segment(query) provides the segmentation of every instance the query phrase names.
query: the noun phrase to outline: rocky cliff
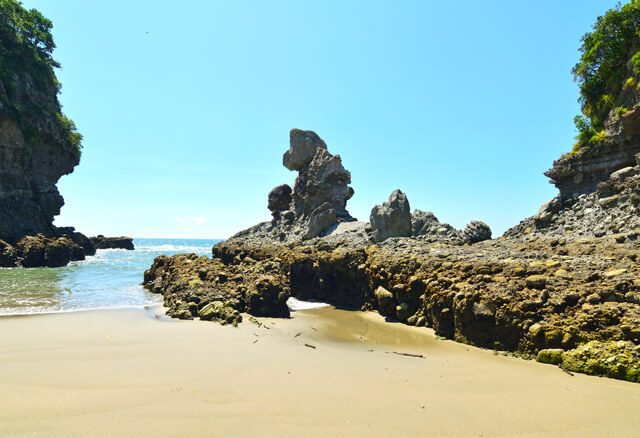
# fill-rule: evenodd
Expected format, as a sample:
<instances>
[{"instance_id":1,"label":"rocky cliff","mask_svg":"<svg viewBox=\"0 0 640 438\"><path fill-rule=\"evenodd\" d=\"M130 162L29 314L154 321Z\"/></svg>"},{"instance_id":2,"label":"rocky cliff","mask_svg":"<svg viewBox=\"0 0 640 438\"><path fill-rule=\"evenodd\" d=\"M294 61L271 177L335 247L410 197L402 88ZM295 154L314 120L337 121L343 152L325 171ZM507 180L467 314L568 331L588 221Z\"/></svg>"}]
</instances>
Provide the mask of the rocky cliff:
<instances>
[{"instance_id":1,"label":"rocky cliff","mask_svg":"<svg viewBox=\"0 0 640 438\"><path fill-rule=\"evenodd\" d=\"M87 237L70 228L58 229L51 224L65 202L55 186L61 176L71 173L80 160L81 138L72 121L63 115L57 96L60 88L53 69L59 65L50 56L55 47L50 31L52 23L35 10L26 10L16 0L8 0L0 3L0 266L63 266L71 260L76 260L95 253L95 247Z\"/></svg>"}]
</instances>

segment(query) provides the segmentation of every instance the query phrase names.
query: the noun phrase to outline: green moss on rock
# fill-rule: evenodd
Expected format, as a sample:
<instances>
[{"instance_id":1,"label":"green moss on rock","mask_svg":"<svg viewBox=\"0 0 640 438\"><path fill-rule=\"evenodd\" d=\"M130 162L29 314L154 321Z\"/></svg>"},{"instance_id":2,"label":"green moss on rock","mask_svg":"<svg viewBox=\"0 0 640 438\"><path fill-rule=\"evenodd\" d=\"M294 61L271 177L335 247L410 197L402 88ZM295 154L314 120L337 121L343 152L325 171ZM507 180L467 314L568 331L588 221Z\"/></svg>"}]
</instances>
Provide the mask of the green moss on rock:
<instances>
[{"instance_id":1,"label":"green moss on rock","mask_svg":"<svg viewBox=\"0 0 640 438\"><path fill-rule=\"evenodd\" d=\"M603 376L635 382L640 382L640 352L635 344L629 341L591 341L565 353L563 357L562 367L567 370L593 375Z\"/></svg>"}]
</instances>

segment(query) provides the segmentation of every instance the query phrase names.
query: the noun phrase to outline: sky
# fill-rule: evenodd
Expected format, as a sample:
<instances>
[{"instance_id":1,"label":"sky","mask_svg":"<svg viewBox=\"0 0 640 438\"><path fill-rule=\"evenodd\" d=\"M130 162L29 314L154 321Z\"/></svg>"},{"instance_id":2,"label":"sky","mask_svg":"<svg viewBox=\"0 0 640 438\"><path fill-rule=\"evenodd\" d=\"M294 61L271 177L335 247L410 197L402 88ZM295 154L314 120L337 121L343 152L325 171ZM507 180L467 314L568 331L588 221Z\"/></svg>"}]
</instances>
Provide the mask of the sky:
<instances>
[{"instance_id":1,"label":"sky","mask_svg":"<svg viewBox=\"0 0 640 438\"><path fill-rule=\"evenodd\" d=\"M272 188L283 183L293 185L296 174L282 167L282 155L287 149L291 128L315 130L326 142L330 153L339 154L351 175L355 194L346 207L357 219L367 221L372 207L387 200L394 188L406 192L412 209L431 211L442 221L461 229L472 220L485 221L496 237L535 212L558 192L543 174L574 142L573 117L579 113L578 90L570 71L579 58L580 38L617 0L510 1L282 1L149 1L23 0L24 7L37 9L54 22L55 58L63 67L56 72L63 87L59 98L65 114L74 120L85 141L80 165L57 184L66 204L54 224L73 227L86 234L179 238L225 238L260 221L270 220L266 197Z\"/></svg>"}]
</instances>

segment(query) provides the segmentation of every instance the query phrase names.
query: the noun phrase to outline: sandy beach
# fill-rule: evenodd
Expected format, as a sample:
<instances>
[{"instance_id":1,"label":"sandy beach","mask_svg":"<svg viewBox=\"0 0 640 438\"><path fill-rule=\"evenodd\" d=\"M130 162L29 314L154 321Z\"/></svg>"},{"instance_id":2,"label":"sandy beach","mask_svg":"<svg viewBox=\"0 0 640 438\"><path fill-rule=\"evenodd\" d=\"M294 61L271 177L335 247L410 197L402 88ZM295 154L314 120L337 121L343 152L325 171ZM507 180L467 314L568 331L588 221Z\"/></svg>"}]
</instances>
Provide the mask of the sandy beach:
<instances>
[{"instance_id":1,"label":"sandy beach","mask_svg":"<svg viewBox=\"0 0 640 438\"><path fill-rule=\"evenodd\" d=\"M558 368L436 339L431 331L386 322L377 314L323 308L294 312L291 319L260 319L261 325L250 323L248 315L238 329L212 323L168 320L159 309L101 311L0 318L0 436L359 436L534 437L636 436L640 427L640 385L583 375L570 376ZM403 356L392 352L408 353L424 357Z\"/></svg>"}]
</instances>

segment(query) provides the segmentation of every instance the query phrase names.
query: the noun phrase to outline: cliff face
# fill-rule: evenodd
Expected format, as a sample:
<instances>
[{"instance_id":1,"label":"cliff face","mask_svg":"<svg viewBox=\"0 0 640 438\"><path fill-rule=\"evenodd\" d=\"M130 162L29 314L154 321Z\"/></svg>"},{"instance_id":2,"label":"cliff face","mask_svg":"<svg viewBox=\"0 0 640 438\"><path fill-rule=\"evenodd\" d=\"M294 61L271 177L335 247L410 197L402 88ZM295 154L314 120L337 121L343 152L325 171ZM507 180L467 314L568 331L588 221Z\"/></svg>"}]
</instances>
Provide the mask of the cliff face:
<instances>
[{"instance_id":1,"label":"cliff face","mask_svg":"<svg viewBox=\"0 0 640 438\"><path fill-rule=\"evenodd\" d=\"M635 155L640 153L640 90L636 84L633 64L629 63L626 68L628 80L615 101L615 108L610 111L604 123L604 136L600 141L582 148L574 153L566 154L553 163L553 167L545 173L560 191L560 196L562 200L573 198L596 191L598 183L606 181L612 173L626 167L635 165Z\"/></svg>"},{"instance_id":2,"label":"cliff face","mask_svg":"<svg viewBox=\"0 0 640 438\"><path fill-rule=\"evenodd\" d=\"M24 132L15 119L4 115L0 117L0 266L9 267L18 265L26 267L45 266L62 266L73 260L84 259L85 255L95 254L95 249L90 241L72 229L58 229L52 225L53 217L59 213L64 202L56 187L56 183L62 175L70 173L79 161L79 156L62 139L55 123L45 118L40 120L36 133L30 141L25 140Z\"/></svg>"},{"instance_id":3,"label":"cliff face","mask_svg":"<svg viewBox=\"0 0 640 438\"><path fill-rule=\"evenodd\" d=\"M0 116L0 238L12 242L24 236L41 233L51 237L56 234L52 224L54 216L59 214L64 202L55 185L61 176L72 172L74 167L79 163L79 157L60 140L60 133L55 129L55 125L43 123L42 129L31 142L27 143L21 130L16 121L5 116Z\"/></svg>"}]
</instances>

